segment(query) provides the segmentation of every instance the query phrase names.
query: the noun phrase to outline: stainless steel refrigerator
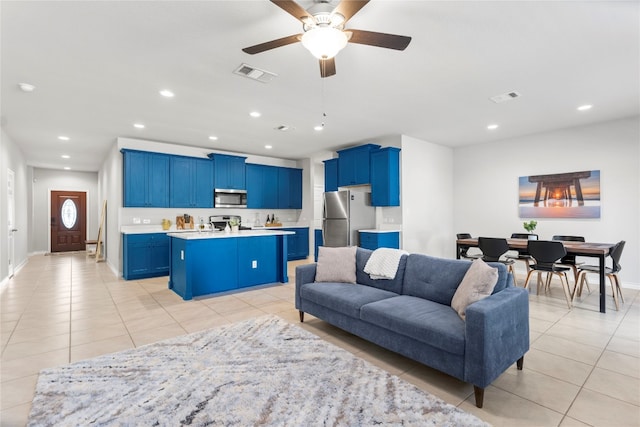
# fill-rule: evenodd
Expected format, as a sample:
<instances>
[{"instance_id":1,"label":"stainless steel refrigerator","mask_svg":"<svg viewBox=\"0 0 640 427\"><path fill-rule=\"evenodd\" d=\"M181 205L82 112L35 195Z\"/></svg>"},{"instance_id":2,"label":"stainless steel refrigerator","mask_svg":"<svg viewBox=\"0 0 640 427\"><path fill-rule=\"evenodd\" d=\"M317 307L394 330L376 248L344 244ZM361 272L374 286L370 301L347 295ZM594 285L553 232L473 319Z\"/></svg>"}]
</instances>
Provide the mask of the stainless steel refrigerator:
<instances>
[{"instance_id":1,"label":"stainless steel refrigerator","mask_svg":"<svg viewBox=\"0 0 640 427\"><path fill-rule=\"evenodd\" d=\"M344 190L342 191L324 192L323 245L331 247L359 246L359 235L358 230L375 228L375 208L371 204L371 192L359 192Z\"/></svg>"}]
</instances>

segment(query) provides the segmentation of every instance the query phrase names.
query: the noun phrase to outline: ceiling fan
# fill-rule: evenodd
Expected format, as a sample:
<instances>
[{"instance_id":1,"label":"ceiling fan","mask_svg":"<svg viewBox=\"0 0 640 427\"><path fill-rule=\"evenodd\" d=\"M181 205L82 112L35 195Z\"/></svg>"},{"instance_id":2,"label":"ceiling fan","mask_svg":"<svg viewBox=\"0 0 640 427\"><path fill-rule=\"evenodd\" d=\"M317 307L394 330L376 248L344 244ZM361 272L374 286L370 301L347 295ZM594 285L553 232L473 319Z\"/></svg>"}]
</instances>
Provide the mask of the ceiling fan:
<instances>
[{"instance_id":1,"label":"ceiling fan","mask_svg":"<svg viewBox=\"0 0 640 427\"><path fill-rule=\"evenodd\" d=\"M306 10L293 0L269 0L274 4L300 21L303 25L304 33L292 35L245 48L241 50L249 54L255 54L294 43L301 42L315 56L319 59L322 79L336 74L335 61L334 56L349 43L355 43L398 50L404 50L411 41L412 37L353 29L345 30L344 27L348 20L367 4L370 0L341 0L335 8L330 4L330 0L315 0L315 4Z\"/></svg>"}]
</instances>

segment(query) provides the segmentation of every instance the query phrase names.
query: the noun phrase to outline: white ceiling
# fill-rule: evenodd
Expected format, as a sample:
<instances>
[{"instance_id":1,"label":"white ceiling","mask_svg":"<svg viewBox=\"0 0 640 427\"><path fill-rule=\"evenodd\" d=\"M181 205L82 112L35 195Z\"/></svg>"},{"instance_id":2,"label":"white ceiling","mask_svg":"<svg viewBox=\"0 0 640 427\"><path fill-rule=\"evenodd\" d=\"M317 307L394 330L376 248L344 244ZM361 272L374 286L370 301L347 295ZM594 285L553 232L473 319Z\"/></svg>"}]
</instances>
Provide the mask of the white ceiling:
<instances>
[{"instance_id":1,"label":"white ceiling","mask_svg":"<svg viewBox=\"0 0 640 427\"><path fill-rule=\"evenodd\" d=\"M640 9L638 1L372 1L350 20L346 27L412 36L412 42L404 52L350 43L336 58L337 76L320 79L318 62L299 43L254 55L245 54L241 48L301 32L301 23L268 1L28 1L1 1L1 102L2 126L11 139L20 146L30 166L54 168L69 166L74 170L97 171L109 147L121 136L293 159L389 135L403 134L447 146L468 145L640 114ZM278 74L268 85L232 74L242 62ZM489 97L515 90L523 97L500 105L489 101ZM37 86L33 93L22 92L17 85L23 81ZM322 121L322 112L327 113L325 131L315 132L312 127ZM177 94L172 100L161 97L158 92L166 87ZM283 124L296 128L286 133L273 129ZM587 113L575 110L581 104L594 104ZM254 109L262 112L262 118L253 119L247 114ZM133 128L134 121L146 124L144 131ZM492 122L501 126L492 132L485 127ZM67 143L57 139L59 134L71 137ZM219 141L209 141L208 135L218 135ZM313 2L299 1L305 9Z\"/></svg>"}]
</instances>

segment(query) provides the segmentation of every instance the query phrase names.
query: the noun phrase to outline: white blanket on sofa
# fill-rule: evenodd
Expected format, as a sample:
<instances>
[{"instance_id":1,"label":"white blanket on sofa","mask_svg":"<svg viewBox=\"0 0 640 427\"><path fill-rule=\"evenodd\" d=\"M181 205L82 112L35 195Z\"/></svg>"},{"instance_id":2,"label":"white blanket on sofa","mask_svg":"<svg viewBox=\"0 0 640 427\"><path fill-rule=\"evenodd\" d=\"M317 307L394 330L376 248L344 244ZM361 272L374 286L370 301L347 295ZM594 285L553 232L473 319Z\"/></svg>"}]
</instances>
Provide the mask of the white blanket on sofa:
<instances>
[{"instance_id":1,"label":"white blanket on sofa","mask_svg":"<svg viewBox=\"0 0 640 427\"><path fill-rule=\"evenodd\" d=\"M409 253L403 250L388 248L379 248L374 250L364 268L364 272L368 274L373 279L394 279L396 275L401 256Z\"/></svg>"}]
</instances>

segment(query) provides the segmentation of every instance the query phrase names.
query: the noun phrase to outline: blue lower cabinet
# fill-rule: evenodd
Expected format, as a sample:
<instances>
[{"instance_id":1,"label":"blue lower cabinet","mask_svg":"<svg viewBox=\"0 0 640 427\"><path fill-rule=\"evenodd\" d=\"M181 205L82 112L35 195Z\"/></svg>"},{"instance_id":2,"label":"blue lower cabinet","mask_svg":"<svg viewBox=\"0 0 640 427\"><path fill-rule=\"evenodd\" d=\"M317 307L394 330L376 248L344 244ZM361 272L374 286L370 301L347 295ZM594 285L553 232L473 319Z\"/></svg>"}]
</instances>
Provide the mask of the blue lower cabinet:
<instances>
[{"instance_id":1,"label":"blue lower cabinet","mask_svg":"<svg viewBox=\"0 0 640 427\"><path fill-rule=\"evenodd\" d=\"M399 249L399 232L395 231L391 232L364 232L362 231L359 233L360 237L360 247L367 249L374 250L382 247Z\"/></svg>"},{"instance_id":2,"label":"blue lower cabinet","mask_svg":"<svg viewBox=\"0 0 640 427\"><path fill-rule=\"evenodd\" d=\"M314 258L317 263L318 255L318 247L323 245L323 236L322 231L321 229L317 229L315 230L314 231L314 248L315 246L314 257Z\"/></svg>"},{"instance_id":3,"label":"blue lower cabinet","mask_svg":"<svg viewBox=\"0 0 640 427\"><path fill-rule=\"evenodd\" d=\"M169 283L169 287L186 301L199 296L234 290L240 288L276 282L288 283L286 260L287 236L268 236L236 237L193 239L171 237L171 269Z\"/></svg>"},{"instance_id":4,"label":"blue lower cabinet","mask_svg":"<svg viewBox=\"0 0 640 427\"><path fill-rule=\"evenodd\" d=\"M277 281L277 255L274 249L276 246L276 236L266 236L248 239L238 239L238 286L243 287L252 286L260 284L272 283Z\"/></svg>"},{"instance_id":5,"label":"blue lower cabinet","mask_svg":"<svg viewBox=\"0 0 640 427\"><path fill-rule=\"evenodd\" d=\"M151 233L149 234L123 234L123 277L127 280L141 279L152 277L165 276L169 274L170 262L170 238L164 233Z\"/></svg>"},{"instance_id":6,"label":"blue lower cabinet","mask_svg":"<svg viewBox=\"0 0 640 427\"><path fill-rule=\"evenodd\" d=\"M289 261L294 260L306 259L309 255L309 228L305 227L306 228L288 228L282 230L294 232L296 234L286 236L288 241L288 251L287 255Z\"/></svg>"},{"instance_id":7,"label":"blue lower cabinet","mask_svg":"<svg viewBox=\"0 0 640 427\"><path fill-rule=\"evenodd\" d=\"M172 289L186 300L191 299L195 296L203 295L232 290L238 288L238 272L237 239L211 239L189 240L172 238L171 263L172 268L169 288Z\"/></svg>"}]
</instances>

